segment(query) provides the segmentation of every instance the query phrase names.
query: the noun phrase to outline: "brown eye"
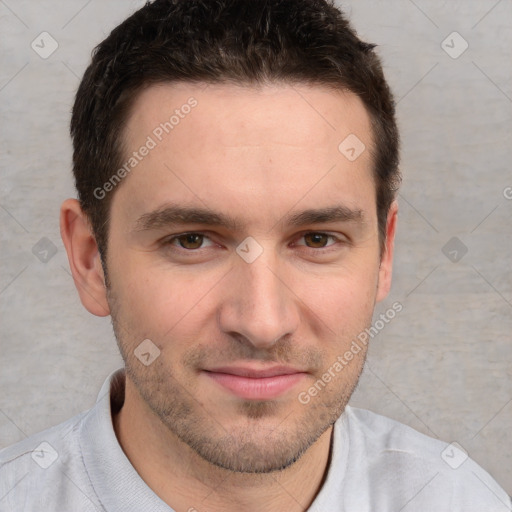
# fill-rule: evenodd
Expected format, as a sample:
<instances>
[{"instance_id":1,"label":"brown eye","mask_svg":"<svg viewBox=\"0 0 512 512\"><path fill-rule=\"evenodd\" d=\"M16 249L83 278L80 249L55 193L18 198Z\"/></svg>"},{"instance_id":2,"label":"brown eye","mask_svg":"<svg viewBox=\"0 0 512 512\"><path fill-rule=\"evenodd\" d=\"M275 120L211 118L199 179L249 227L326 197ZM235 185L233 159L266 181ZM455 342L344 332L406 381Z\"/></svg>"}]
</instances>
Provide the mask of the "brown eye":
<instances>
[{"instance_id":1,"label":"brown eye","mask_svg":"<svg viewBox=\"0 0 512 512\"><path fill-rule=\"evenodd\" d=\"M312 248L322 248L327 246L328 239L333 237L323 233L309 233L303 236L308 246Z\"/></svg>"},{"instance_id":2,"label":"brown eye","mask_svg":"<svg viewBox=\"0 0 512 512\"><path fill-rule=\"evenodd\" d=\"M200 248L202 244L204 239L204 235L193 233L185 234L175 238L179 243L182 248L191 250Z\"/></svg>"}]
</instances>

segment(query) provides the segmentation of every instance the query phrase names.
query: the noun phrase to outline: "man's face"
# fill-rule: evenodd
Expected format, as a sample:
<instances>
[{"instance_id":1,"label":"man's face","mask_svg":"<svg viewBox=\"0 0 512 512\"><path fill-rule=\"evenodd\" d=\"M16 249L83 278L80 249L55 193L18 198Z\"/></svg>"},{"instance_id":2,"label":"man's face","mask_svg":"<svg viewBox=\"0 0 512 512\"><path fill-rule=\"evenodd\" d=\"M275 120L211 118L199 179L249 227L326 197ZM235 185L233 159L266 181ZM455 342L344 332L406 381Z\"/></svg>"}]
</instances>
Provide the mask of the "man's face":
<instances>
[{"instance_id":1,"label":"man's face","mask_svg":"<svg viewBox=\"0 0 512 512\"><path fill-rule=\"evenodd\" d=\"M259 89L226 85L153 85L138 97L124 133L128 158L151 138L156 144L116 189L112 200L107 265L110 280L109 303L118 342L130 378L147 407L170 431L209 462L234 471L265 472L289 466L339 417L354 389L364 364L365 348L306 404L298 395L313 386L370 323L375 302L388 292L379 280L379 247L375 195L370 149L372 145L369 117L357 96L316 87L276 85ZM175 216L174 208L202 210L235 220L236 225L209 223L206 218ZM355 134L367 147L353 162L337 148L349 134ZM152 340L146 362L161 352L149 365L143 364L133 351L145 340ZM177 110L181 118L168 133L154 130ZM339 214L333 216L297 215L312 210ZM198 105L179 110L192 95Z\"/></svg>"}]
</instances>

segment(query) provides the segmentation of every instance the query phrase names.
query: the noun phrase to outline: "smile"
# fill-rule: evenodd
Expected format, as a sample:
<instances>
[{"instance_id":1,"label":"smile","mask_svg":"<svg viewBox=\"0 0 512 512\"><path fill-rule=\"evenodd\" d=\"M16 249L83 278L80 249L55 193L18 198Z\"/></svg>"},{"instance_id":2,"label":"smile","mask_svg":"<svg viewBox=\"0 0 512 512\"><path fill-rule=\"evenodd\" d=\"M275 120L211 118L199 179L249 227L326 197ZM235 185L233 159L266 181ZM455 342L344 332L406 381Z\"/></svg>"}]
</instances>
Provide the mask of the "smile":
<instances>
[{"instance_id":1,"label":"smile","mask_svg":"<svg viewBox=\"0 0 512 512\"><path fill-rule=\"evenodd\" d=\"M256 370L245 368L221 368L213 370L204 370L203 373L224 389L241 398L256 400L267 400L276 398L284 394L296 385L306 376L305 372L289 368L278 367L264 370Z\"/></svg>"}]
</instances>

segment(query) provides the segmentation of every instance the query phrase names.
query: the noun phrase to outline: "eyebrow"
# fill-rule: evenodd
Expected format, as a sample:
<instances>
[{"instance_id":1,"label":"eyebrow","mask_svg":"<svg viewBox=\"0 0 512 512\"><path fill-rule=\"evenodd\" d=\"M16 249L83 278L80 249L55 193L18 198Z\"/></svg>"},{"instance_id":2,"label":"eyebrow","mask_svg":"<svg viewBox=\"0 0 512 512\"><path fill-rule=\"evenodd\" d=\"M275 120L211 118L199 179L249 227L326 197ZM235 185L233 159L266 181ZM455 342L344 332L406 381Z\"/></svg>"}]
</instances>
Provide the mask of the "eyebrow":
<instances>
[{"instance_id":1,"label":"eyebrow","mask_svg":"<svg viewBox=\"0 0 512 512\"><path fill-rule=\"evenodd\" d=\"M240 220L220 212L215 212L205 208L173 205L166 205L140 216L135 223L134 231L144 231L190 224L199 224L211 226L222 227L235 232L240 232L244 230L245 224ZM297 227L306 225L339 222L352 222L357 221L364 224L364 212L360 209L353 209L343 205L314 209L309 209L296 213L287 215L277 223Z\"/></svg>"}]
</instances>

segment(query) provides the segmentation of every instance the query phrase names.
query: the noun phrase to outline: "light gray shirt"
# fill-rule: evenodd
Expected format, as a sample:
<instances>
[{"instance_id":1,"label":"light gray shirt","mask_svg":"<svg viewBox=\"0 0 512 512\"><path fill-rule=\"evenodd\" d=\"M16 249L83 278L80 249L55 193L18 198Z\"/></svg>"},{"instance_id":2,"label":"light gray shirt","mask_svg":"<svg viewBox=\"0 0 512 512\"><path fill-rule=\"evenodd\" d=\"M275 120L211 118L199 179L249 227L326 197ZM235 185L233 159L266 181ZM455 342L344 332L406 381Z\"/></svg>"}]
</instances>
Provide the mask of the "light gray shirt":
<instances>
[{"instance_id":1,"label":"light gray shirt","mask_svg":"<svg viewBox=\"0 0 512 512\"><path fill-rule=\"evenodd\" d=\"M512 504L504 490L457 446L430 438L398 422L368 411L348 406L334 426L331 458L326 480L308 512L424 512L511 512ZM172 512L172 508L167 505L146 485L125 455L116 437L112 421L112 410L118 410L124 399L124 370L118 370L110 375L103 385L93 408L59 425L39 433L0 451L0 512ZM190 503L190 510L200 512L207 510L209 506L198 497L196 503Z\"/></svg>"}]
</instances>

